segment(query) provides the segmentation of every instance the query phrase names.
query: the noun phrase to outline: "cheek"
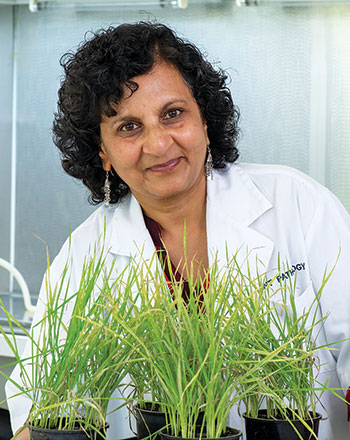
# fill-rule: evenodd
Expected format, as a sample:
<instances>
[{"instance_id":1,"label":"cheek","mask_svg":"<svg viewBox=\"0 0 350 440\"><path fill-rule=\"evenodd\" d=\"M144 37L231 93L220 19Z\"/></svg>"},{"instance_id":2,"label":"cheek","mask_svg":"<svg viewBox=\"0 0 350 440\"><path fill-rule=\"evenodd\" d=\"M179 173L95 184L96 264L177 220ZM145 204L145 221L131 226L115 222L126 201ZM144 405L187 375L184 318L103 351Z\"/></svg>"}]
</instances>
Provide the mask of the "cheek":
<instances>
[{"instance_id":1,"label":"cheek","mask_svg":"<svg viewBox=\"0 0 350 440\"><path fill-rule=\"evenodd\" d=\"M207 125L201 121L197 126L196 128L196 132L197 136L201 139L201 143L202 143L205 145L205 149L209 143L209 140L207 132ZM197 135L200 133L200 136Z\"/></svg>"},{"instance_id":2,"label":"cheek","mask_svg":"<svg viewBox=\"0 0 350 440\"><path fill-rule=\"evenodd\" d=\"M200 151L204 156L206 155L207 147L209 143L209 139L208 138L206 129L205 129L202 124L201 126L199 126L197 131L196 132L197 144L198 142L198 148Z\"/></svg>"},{"instance_id":3,"label":"cheek","mask_svg":"<svg viewBox=\"0 0 350 440\"><path fill-rule=\"evenodd\" d=\"M133 151L130 149L124 148L126 149L119 149L114 151L112 163L116 172L119 174L119 172L124 174L133 171L133 169L136 169L139 161L139 155L137 151Z\"/></svg>"},{"instance_id":4,"label":"cheek","mask_svg":"<svg viewBox=\"0 0 350 440\"><path fill-rule=\"evenodd\" d=\"M198 122L192 124L180 133L180 137L182 138L182 142L186 145L192 145L196 146L196 149L206 148L208 144L208 138L207 133L206 126L201 123L202 122Z\"/></svg>"}]
</instances>

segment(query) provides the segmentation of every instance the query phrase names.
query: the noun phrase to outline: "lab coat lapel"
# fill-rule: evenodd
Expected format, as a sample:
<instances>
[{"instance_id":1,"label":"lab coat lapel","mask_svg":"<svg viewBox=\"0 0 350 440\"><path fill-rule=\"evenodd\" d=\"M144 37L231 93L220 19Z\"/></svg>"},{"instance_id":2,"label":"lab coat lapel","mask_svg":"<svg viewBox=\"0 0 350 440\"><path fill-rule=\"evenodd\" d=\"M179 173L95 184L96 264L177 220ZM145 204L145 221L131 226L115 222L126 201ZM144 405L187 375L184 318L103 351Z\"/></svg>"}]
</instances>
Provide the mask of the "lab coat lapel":
<instances>
[{"instance_id":1,"label":"lab coat lapel","mask_svg":"<svg viewBox=\"0 0 350 440\"><path fill-rule=\"evenodd\" d=\"M237 254L237 261L245 272L248 268L252 270L258 266L260 273L267 270L271 255L275 244L267 237L253 228L253 222L273 207L270 201L260 191L245 172L240 165L232 165L228 172L216 171L213 180L207 182L207 229L209 264L211 265L215 256L218 260L219 267L223 267L229 257Z\"/></svg>"},{"instance_id":2,"label":"lab coat lapel","mask_svg":"<svg viewBox=\"0 0 350 440\"><path fill-rule=\"evenodd\" d=\"M113 217L111 237L111 245L110 252L115 255L119 255L129 257L136 256L141 254L144 260L149 261L152 257L154 255L155 249L153 242L145 225L141 208L139 204L132 194L129 194L120 204L116 209Z\"/></svg>"}]
</instances>

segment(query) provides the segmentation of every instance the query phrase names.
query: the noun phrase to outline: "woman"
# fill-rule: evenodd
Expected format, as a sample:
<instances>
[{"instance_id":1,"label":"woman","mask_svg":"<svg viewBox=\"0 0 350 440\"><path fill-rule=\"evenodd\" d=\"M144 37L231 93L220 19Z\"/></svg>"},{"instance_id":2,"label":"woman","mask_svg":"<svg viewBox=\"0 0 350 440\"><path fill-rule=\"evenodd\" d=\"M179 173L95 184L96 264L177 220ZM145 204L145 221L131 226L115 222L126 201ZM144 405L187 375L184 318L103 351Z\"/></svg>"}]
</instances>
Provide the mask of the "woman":
<instances>
[{"instance_id":1,"label":"woman","mask_svg":"<svg viewBox=\"0 0 350 440\"><path fill-rule=\"evenodd\" d=\"M296 277L298 306L301 311L311 304L322 282L325 267L332 268L340 254L335 269L322 295L322 312L329 315L317 342L326 344L349 337L350 271L350 218L338 200L327 190L305 175L287 167L241 164L236 164L239 114L225 85L226 75L211 66L195 46L182 40L164 25L147 23L126 24L100 32L80 47L76 54L68 54L62 60L66 75L59 92L58 112L54 124L55 143L61 151L63 166L67 173L83 181L90 189L93 203L105 202L72 234L71 253L74 263L71 284L73 292L88 248L96 241L106 226L106 241L110 249L108 262L117 257L117 268L125 266L131 256L143 250L144 259L151 258L156 248L166 249L174 266L186 275L187 261L194 259L197 276L201 278L216 254L222 265L226 260L226 253L233 254L239 249L242 260L255 264L258 260L273 278L277 273L278 257L289 264L289 269L279 275L274 282ZM343 440L346 434L346 412L340 400L328 395L323 400L330 418L322 424L320 439ZM322 366L318 380L329 380L329 386L347 388L348 384L340 384L337 374L338 351L320 353ZM14 431L24 424L27 409L13 402L11 412ZM58 277L68 253L67 242L51 267L51 278ZM185 256L183 241L185 227L187 243Z\"/></svg>"}]
</instances>

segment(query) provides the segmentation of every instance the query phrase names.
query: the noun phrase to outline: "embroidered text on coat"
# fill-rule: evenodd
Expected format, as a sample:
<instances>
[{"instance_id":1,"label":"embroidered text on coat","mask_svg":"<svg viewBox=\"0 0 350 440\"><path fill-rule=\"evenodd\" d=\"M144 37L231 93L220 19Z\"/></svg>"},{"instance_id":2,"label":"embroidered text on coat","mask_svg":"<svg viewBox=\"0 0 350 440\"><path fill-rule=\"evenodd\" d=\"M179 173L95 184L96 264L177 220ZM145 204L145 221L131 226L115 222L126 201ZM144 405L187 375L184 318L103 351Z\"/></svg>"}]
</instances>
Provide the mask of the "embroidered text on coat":
<instances>
[{"instance_id":1,"label":"embroidered text on coat","mask_svg":"<svg viewBox=\"0 0 350 440\"><path fill-rule=\"evenodd\" d=\"M305 263L299 263L295 265L290 266L292 267L276 276L276 279L279 283L288 279L295 275L297 272L306 270L305 269ZM264 288L273 282L273 279L268 279L264 284Z\"/></svg>"}]
</instances>

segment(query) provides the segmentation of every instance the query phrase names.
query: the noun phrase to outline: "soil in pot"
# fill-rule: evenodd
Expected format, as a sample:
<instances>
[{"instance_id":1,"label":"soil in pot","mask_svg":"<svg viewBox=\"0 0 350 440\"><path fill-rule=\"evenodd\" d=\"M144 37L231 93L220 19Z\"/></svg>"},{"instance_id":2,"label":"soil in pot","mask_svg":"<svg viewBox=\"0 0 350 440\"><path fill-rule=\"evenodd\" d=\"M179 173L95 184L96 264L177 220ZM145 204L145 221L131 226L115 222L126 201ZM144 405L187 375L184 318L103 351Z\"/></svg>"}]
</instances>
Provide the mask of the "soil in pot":
<instances>
[{"instance_id":1,"label":"soil in pot","mask_svg":"<svg viewBox=\"0 0 350 440\"><path fill-rule=\"evenodd\" d=\"M44 428L34 427L28 424L30 435L30 440L103 440L103 437L96 432L92 430L84 430L80 428L79 424L72 430L45 429ZM101 431L105 436L108 424Z\"/></svg>"},{"instance_id":2,"label":"soil in pot","mask_svg":"<svg viewBox=\"0 0 350 440\"><path fill-rule=\"evenodd\" d=\"M300 438L294 429L292 425L297 429L303 440L311 440L315 438L311 432L305 427L301 421L297 419L290 422L282 417L274 419L267 418L266 414L266 410L259 410L259 418L254 418L244 415L246 431L246 436L247 440L300 440ZM311 428L317 436L319 428L319 422L321 418L321 415L317 413L315 418L304 420ZM295 418L291 414L287 416L291 419Z\"/></svg>"},{"instance_id":3,"label":"soil in pot","mask_svg":"<svg viewBox=\"0 0 350 440\"><path fill-rule=\"evenodd\" d=\"M205 429L202 435L202 440L237 440L241 438L242 434L242 432L238 430L233 428L227 427L225 433L221 435L222 436L218 439L208 438L206 436ZM160 440L199 440L199 434L201 430L200 431L200 427L198 430L198 437L197 437L191 439L182 437L178 437L170 435L165 432L161 432L160 435Z\"/></svg>"},{"instance_id":4,"label":"soil in pot","mask_svg":"<svg viewBox=\"0 0 350 440\"><path fill-rule=\"evenodd\" d=\"M161 430L167 425L165 413L159 411L159 405L155 405L149 402L145 402L145 408L142 409L137 406L133 406L134 413L136 420L136 427L137 437L139 440L148 437L152 434ZM204 413L200 412L197 421L198 425L202 425ZM159 435L157 435L152 437L152 440L159 440Z\"/></svg>"}]
</instances>

